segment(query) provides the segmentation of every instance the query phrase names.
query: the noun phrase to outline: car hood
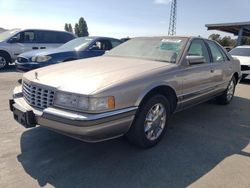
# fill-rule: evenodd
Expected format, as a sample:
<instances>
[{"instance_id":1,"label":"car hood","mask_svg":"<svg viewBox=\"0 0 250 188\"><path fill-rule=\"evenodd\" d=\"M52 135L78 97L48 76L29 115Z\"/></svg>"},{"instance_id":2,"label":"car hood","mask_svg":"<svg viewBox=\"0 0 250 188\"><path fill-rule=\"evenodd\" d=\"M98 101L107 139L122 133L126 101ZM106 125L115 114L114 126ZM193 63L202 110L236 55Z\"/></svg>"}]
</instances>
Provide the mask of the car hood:
<instances>
[{"instance_id":1,"label":"car hood","mask_svg":"<svg viewBox=\"0 0 250 188\"><path fill-rule=\"evenodd\" d=\"M20 56L26 58L32 58L33 56L46 55L51 55L55 54L68 52L72 52L74 51L73 49L57 48L50 48L52 49L36 50L35 50L27 52L21 54Z\"/></svg>"},{"instance_id":2,"label":"car hood","mask_svg":"<svg viewBox=\"0 0 250 188\"><path fill-rule=\"evenodd\" d=\"M238 59L239 60L241 65L250 65L250 57L244 56L233 56L233 57Z\"/></svg>"},{"instance_id":3,"label":"car hood","mask_svg":"<svg viewBox=\"0 0 250 188\"><path fill-rule=\"evenodd\" d=\"M116 83L132 79L145 74L146 72L150 72L156 69L167 66L170 67L175 65L169 63L145 60L134 59L128 58L106 57L102 57L92 58L88 59L72 61L55 65L50 66L43 68L34 70L24 74L24 80L27 79L31 81L39 83L43 85L51 86L64 91L88 95L98 90ZM37 77L36 79L35 74Z\"/></svg>"}]
</instances>

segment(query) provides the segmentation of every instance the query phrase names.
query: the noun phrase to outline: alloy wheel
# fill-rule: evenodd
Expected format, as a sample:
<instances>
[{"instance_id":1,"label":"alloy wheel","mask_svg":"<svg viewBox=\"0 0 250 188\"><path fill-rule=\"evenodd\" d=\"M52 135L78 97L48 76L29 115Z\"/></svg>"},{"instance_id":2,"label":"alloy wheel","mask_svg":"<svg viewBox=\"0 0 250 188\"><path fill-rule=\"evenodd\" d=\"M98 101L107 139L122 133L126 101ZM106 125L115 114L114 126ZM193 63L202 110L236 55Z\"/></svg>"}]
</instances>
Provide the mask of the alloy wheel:
<instances>
[{"instance_id":1,"label":"alloy wheel","mask_svg":"<svg viewBox=\"0 0 250 188\"><path fill-rule=\"evenodd\" d=\"M149 110L146 116L145 122L144 125L144 131L147 138L149 140L153 141L157 139L161 134L164 129L166 122L167 117L166 110L163 104L159 103L157 103Z\"/></svg>"}]
</instances>

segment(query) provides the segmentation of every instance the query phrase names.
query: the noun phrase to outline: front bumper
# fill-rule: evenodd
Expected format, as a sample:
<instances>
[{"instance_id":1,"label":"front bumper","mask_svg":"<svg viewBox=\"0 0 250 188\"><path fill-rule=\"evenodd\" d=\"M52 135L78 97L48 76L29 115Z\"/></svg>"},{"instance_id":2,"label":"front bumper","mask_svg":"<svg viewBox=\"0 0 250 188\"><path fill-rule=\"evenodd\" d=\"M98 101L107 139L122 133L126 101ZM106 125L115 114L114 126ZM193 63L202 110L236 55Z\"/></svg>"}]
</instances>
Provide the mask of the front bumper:
<instances>
[{"instance_id":1,"label":"front bumper","mask_svg":"<svg viewBox=\"0 0 250 188\"><path fill-rule=\"evenodd\" d=\"M14 99L10 99L10 109L13 113L14 119L27 128L34 127L38 125L71 137L72 137L88 142L96 142L105 140L121 136L125 134L129 129L133 121L137 108L138 107L133 107L104 113L96 114L90 114L67 111L60 109L52 108L48 108L42 111L34 108L29 105L21 95L21 93L14 94Z\"/></svg>"}]
</instances>

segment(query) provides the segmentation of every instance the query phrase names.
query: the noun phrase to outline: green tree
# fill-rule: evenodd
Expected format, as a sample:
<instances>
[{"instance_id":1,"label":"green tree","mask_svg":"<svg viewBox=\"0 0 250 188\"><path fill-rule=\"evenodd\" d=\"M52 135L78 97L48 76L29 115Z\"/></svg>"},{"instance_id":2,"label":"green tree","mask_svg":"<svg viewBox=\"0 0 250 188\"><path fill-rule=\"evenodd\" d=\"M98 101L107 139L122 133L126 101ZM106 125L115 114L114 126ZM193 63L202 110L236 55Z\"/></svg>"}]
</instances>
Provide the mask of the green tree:
<instances>
[{"instance_id":1,"label":"green tree","mask_svg":"<svg viewBox=\"0 0 250 188\"><path fill-rule=\"evenodd\" d=\"M243 37L242 40L242 45L250 45L250 37Z\"/></svg>"},{"instance_id":2,"label":"green tree","mask_svg":"<svg viewBox=\"0 0 250 188\"><path fill-rule=\"evenodd\" d=\"M68 27L68 31L72 33L73 33L73 29L71 24L69 22Z\"/></svg>"},{"instance_id":3,"label":"green tree","mask_svg":"<svg viewBox=\"0 0 250 188\"><path fill-rule=\"evenodd\" d=\"M77 22L75 25L74 31L75 29L75 35L79 37L80 33L79 28L79 24Z\"/></svg>"},{"instance_id":4,"label":"green tree","mask_svg":"<svg viewBox=\"0 0 250 188\"><path fill-rule=\"evenodd\" d=\"M236 40L232 39L231 38L230 36L226 36L222 38L219 42L222 46L236 46Z\"/></svg>"},{"instance_id":5,"label":"green tree","mask_svg":"<svg viewBox=\"0 0 250 188\"><path fill-rule=\"evenodd\" d=\"M69 26L66 22L64 28L65 31L69 31Z\"/></svg>"},{"instance_id":6,"label":"green tree","mask_svg":"<svg viewBox=\"0 0 250 188\"><path fill-rule=\"evenodd\" d=\"M77 36L82 37L89 36L87 24L83 17L82 16L79 20L79 35Z\"/></svg>"},{"instance_id":7,"label":"green tree","mask_svg":"<svg viewBox=\"0 0 250 188\"><path fill-rule=\"evenodd\" d=\"M208 38L212 40L214 40L218 42L220 42L221 39L220 34L211 34Z\"/></svg>"}]
</instances>

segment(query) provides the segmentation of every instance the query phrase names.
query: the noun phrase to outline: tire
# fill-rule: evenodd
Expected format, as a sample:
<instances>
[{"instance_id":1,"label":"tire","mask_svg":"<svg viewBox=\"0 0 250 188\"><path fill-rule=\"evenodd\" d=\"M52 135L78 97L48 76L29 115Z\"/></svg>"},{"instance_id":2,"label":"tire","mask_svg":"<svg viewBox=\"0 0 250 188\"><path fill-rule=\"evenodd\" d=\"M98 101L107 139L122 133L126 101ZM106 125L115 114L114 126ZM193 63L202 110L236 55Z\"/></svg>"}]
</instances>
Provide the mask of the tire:
<instances>
[{"instance_id":1,"label":"tire","mask_svg":"<svg viewBox=\"0 0 250 188\"><path fill-rule=\"evenodd\" d=\"M1 52L0 53L0 70L7 68L10 62L10 60L8 56L8 54Z\"/></svg>"},{"instance_id":2,"label":"tire","mask_svg":"<svg viewBox=\"0 0 250 188\"><path fill-rule=\"evenodd\" d=\"M216 98L217 103L222 105L226 105L230 103L232 100L233 99L236 85L236 80L234 76L230 81L227 88L223 93L222 95Z\"/></svg>"},{"instance_id":3,"label":"tire","mask_svg":"<svg viewBox=\"0 0 250 188\"><path fill-rule=\"evenodd\" d=\"M126 135L126 137L130 143L142 148L149 148L155 146L162 138L164 136L167 129L167 122L170 116L170 104L167 98L162 95L154 95L146 100L143 104L139 106L139 108L131 127L129 131ZM158 108L158 112L157 114L157 110ZM145 120L148 119L148 121Z\"/></svg>"}]
</instances>

